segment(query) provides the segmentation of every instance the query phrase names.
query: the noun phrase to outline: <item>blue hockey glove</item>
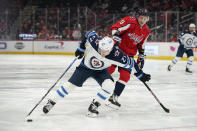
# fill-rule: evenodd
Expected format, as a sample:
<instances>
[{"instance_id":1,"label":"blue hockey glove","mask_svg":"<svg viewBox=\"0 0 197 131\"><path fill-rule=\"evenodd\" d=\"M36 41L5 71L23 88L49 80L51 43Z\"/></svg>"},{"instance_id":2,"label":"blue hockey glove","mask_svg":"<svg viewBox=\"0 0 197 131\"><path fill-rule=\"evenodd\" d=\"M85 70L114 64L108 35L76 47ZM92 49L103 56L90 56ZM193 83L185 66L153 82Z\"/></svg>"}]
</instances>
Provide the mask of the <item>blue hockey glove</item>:
<instances>
[{"instance_id":1,"label":"blue hockey glove","mask_svg":"<svg viewBox=\"0 0 197 131\"><path fill-rule=\"evenodd\" d=\"M75 56L79 58L77 59L81 59L84 55L84 51L83 51L79 49L78 48L75 52Z\"/></svg>"},{"instance_id":2,"label":"blue hockey glove","mask_svg":"<svg viewBox=\"0 0 197 131\"><path fill-rule=\"evenodd\" d=\"M141 70L138 72L133 74L137 77L137 78L143 82L149 81L151 79L151 75L149 74L142 73L144 72Z\"/></svg>"}]
</instances>

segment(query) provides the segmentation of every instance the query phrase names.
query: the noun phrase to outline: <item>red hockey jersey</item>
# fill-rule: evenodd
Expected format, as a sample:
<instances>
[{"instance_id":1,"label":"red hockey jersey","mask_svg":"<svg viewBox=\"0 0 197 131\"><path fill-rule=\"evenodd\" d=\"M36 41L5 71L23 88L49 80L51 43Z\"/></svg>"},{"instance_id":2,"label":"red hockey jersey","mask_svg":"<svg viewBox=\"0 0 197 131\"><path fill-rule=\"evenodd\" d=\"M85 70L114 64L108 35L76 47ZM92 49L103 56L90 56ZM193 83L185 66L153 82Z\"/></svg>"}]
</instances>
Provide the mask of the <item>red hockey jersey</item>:
<instances>
[{"instance_id":1,"label":"red hockey jersey","mask_svg":"<svg viewBox=\"0 0 197 131\"><path fill-rule=\"evenodd\" d=\"M137 52L138 48L142 48L142 46L144 42L148 38L150 31L150 30L146 24L142 27L139 24L136 17L132 17L128 16L123 18L122 19L113 25L112 25L110 29L113 30L118 30L121 38L121 43L119 44L119 48L126 54L129 56L135 56Z\"/></svg>"}]
</instances>

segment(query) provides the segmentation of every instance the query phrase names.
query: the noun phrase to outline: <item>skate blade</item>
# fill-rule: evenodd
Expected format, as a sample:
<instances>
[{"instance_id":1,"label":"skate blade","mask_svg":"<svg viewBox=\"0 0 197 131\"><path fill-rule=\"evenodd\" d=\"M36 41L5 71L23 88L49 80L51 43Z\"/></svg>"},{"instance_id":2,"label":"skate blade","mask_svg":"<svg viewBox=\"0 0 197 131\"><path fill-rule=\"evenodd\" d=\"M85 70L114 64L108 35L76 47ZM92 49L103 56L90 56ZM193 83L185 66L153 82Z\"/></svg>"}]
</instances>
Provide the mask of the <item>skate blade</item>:
<instances>
[{"instance_id":1,"label":"skate blade","mask_svg":"<svg viewBox=\"0 0 197 131\"><path fill-rule=\"evenodd\" d=\"M192 75L194 73L185 72L186 75Z\"/></svg>"},{"instance_id":2,"label":"skate blade","mask_svg":"<svg viewBox=\"0 0 197 131\"><path fill-rule=\"evenodd\" d=\"M120 107L110 103L107 103L104 105L113 109L118 110L120 109Z\"/></svg>"},{"instance_id":3,"label":"skate blade","mask_svg":"<svg viewBox=\"0 0 197 131\"><path fill-rule=\"evenodd\" d=\"M98 116L99 115L88 111L86 115L88 117L94 118Z\"/></svg>"},{"instance_id":4,"label":"skate blade","mask_svg":"<svg viewBox=\"0 0 197 131\"><path fill-rule=\"evenodd\" d=\"M167 68L167 71L170 72L172 72L170 71L172 70Z\"/></svg>"}]
</instances>

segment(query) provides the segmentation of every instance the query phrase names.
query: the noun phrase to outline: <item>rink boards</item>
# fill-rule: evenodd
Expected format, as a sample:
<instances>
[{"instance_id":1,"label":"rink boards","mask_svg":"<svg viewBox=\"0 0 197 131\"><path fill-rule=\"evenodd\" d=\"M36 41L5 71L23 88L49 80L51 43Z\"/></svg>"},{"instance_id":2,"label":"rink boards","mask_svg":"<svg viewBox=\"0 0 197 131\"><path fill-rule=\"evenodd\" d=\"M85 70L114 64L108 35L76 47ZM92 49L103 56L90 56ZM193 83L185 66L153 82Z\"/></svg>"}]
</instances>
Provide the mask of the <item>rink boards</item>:
<instances>
[{"instance_id":1,"label":"rink boards","mask_svg":"<svg viewBox=\"0 0 197 131\"><path fill-rule=\"evenodd\" d=\"M0 54L40 54L59 55L74 55L74 53L76 49L78 46L79 41L0 41ZM178 45L180 45L176 42L147 42L145 45L145 51L148 59L172 59L176 54ZM197 56L197 49L195 48L193 49L194 53L194 56ZM184 60L186 59L186 55L184 55ZM195 60L197 60L197 57L195 57Z\"/></svg>"}]
</instances>

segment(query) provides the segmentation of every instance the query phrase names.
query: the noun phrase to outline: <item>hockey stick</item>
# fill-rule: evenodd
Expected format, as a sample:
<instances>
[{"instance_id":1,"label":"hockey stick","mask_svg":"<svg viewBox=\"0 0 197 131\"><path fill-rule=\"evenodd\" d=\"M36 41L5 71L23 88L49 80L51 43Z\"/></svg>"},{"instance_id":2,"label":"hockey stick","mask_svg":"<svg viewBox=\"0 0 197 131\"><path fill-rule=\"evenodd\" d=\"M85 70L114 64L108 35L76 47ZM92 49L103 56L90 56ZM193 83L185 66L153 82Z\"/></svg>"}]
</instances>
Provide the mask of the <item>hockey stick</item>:
<instances>
[{"instance_id":1,"label":"hockey stick","mask_svg":"<svg viewBox=\"0 0 197 131\"><path fill-rule=\"evenodd\" d=\"M47 95L55 86L59 81L65 74L70 68L78 58L75 58L72 62L63 73L58 79L50 88L47 92L41 99L34 107L28 114L27 116L31 116L30 115L34 110L42 101Z\"/></svg>"},{"instance_id":2,"label":"hockey stick","mask_svg":"<svg viewBox=\"0 0 197 131\"><path fill-rule=\"evenodd\" d=\"M144 81L143 83L151 93L160 105L166 113L169 113L171 111L165 107L156 96L150 88Z\"/></svg>"}]
</instances>

